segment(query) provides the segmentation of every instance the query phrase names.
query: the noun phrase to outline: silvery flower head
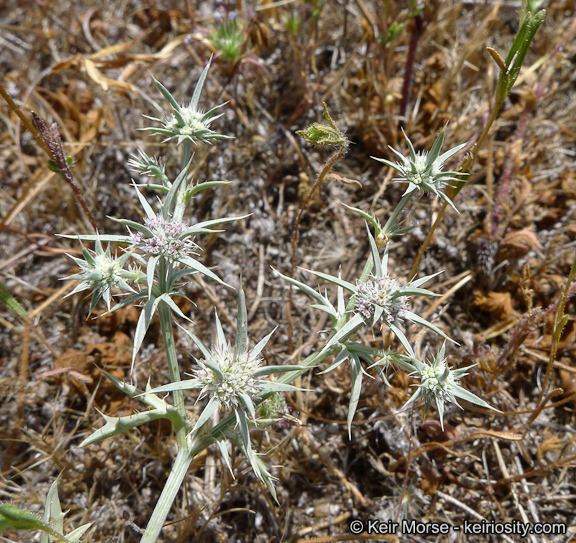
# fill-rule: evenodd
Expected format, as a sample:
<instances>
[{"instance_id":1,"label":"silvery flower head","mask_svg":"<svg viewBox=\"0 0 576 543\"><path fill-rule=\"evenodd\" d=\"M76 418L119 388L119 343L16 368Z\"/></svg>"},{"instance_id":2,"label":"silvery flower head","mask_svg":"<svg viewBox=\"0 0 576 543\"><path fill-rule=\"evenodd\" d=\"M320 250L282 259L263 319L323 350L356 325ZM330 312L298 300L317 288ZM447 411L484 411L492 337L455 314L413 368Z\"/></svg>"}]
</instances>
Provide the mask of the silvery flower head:
<instances>
[{"instance_id":1,"label":"silvery flower head","mask_svg":"<svg viewBox=\"0 0 576 543\"><path fill-rule=\"evenodd\" d=\"M361 314L366 320L370 320L374 316L376 307L380 310L382 320L389 325L395 323L400 319L405 317L406 312L409 308L408 301L408 296L402 295L402 288L399 283L398 279L386 275L379 278L373 277L365 281L358 281L357 285L358 289L355 298L355 310Z\"/></svg>"},{"instance_id":2,"label":"silvery flower head","mask_svg":"<svg viewBox=\"0 0 576 543\"><path fill-rule=\"evenodd\" d=\"M453 403L459 407L456 397L477 405L497 411L486 402L457 383L461 378L467 375L467 371L471 366L454 370L449 367L446 362L445 352L446 342L444 342L431 364L427 362L422 362L414 358L412 362L416 369L411 375L417 377L420 381L418 389L412 397L408 400L407 404L420 399L424 401L425 417L434 401L439 413L442 429L444 429L443 420L445 403Z\"/></svg>"},{"instance_id":3,"label":"silvery flower head","mask_svg":"<svg viewBox=\"0 0 576 543\"><path fill-rule=\"evenodd\" d=\"M116 287L128 292L137 292L127 283L137 279L140 274L139 270L125 270L124 266L131 255L128 251L120 257L112 256L109 246L104 250L100 241L97 237L95 243L95 252L82 247L84 259L68 256L73 259L82 271L67 278L81 281L79 285L71 292L67 296L86 290L93 290L89 311L90 315L100 299L104 299L109 311L112 298L112 289Z\"/></svg>"},{"instance_id":4,"label":"silvery flower head","mask_svg":"<svg viewBox=\"0 0 576 543\"><path fill-rule=\"evenodd\" d=\"M263 366L262 351L272 336L273 332L266 336L252 349L248 348L247 316L244 292L241 288L238 295L238 307L239 313L236 337L234 348L227 342L220 320L216 314L216 341L212 348L208 347L191 332L184 330L203 354L203 358L197 360L198 368L193 369L193 378L159 387L151 391L152 393L169 392L176 390L200 390L199 400L206 397L210 398L192 430L194 431L201 428L219 407L233 412L240 430L241 439L246 450L251 451L249 432L249 421L256 422L256 410L255 405L271 393L298 390L293 386L263 378L271 373L281 373L298 370L301 366Z\"/></svg>"},{"instance_id":5,"label":"silvery flower head","mask_svg":"<svg viewBox=\"0 0 576 543\"><path fill-rule=\"evenodd\" d=\"M436 296L433 292L419 287L441 272L414 280L402 285L399 280L390 274L388 268L388 250L385 250L381 261L379 255L377 243L369 231L372 259L374 263L374 270L372 275L365 279L357 281L356 285L347 288L353 293L353 312L363 318L365 322L374 325L380 320L394 333L409 353L413 353L411 347L401 327L402 321L407 321L424 326L445 338L449 339L444 332L434 325L410 310L409 299L413 295L430 296Z\"/></svg>"},{"instance_id":6,"label":"silvery flower head","mask_svg":"<svg viewBox=\"0 0 576 543\"><path fill-rule=\"evenodd\" d=\"M401 158L401 162L394 163L384 159L373 157L372 158L389 166L396 170L401 175L396 180L409 183L404 195L419 190L434 194L444 200L456 210L451 200L443 191L453 183L461 180L455 175L464 175L460 172L450 171L443 171L444 163L451 157L463 148L466 144L459 145L440 155L441 148L444 140L444 128L438 136L429 152L416 152L411 141L402 130L408 146L411 157L407 158L391 147L388 147Z\"/></svg>"},{"instance_id":7,"label":"silvery flower head","mask_svg":"<svg viewBox=\"0 0 576 543\"><path fill-rule=\"evenodd\" d=\"M226 103L216 106L205 113L197 108L210 65L210 60L202 73L195 89L189 106L181 106L161 83L155 79L156 84L172 108L172 112L165 120L147 116L145 117L161 124L161 127L146 127L142 129L165 137L165 141L176 138L178 143L188 140L193 144L208 143L215 139L225 139L231 137L216 133L210 128L211 123L224 114L215 115Z\"/></svg>"},{"instance_id":8,"label":"silvery flower head","mask_svg":"<svg viewBox=\"0 0 576 543\"><path fill-rule=\"evenodd\" d=\"M194 376L198 381L198 388L202 389L200 399L207 395L215 399L223 407L229 409L244 409L245 403L242 397L246 396L254 398L260 395L261 391L259 379L254 376L257 369L261 366L262 358L248 351L236 355L230 344L215 346L211 352L209 359L198 359L199 368L194 370Z\"/></svg>"}]
</instances>

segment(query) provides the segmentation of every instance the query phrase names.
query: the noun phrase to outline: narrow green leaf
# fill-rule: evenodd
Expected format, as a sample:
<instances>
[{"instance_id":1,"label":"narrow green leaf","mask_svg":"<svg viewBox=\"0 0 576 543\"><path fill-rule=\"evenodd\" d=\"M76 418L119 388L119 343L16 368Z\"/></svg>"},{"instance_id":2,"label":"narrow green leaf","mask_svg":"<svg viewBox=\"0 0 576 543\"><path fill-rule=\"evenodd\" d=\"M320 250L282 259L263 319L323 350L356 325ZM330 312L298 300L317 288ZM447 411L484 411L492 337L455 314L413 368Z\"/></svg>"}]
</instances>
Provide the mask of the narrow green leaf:
<instances>
[{"instance_id":1,"label":"narrow green leaf","mask_svg":"<svg viewBox=\"0 0 576 543\"><path fill-rule=\"evenodd\" d=\"M443 128L440 133L436 139L433 145L426 158L426 168L430 168L439 156L444 140L445 132Z\"/></svg>"},{"instance_id":2,"label":"narrow green leaf","mask_svg":"<svg viewBox=\"0 0 576 543\"><path fill-rule=\"evenodd\" d=\"M199 79L196 85L190 104L190 109L197 110L198 105L200 98L210 67L212 59L212 54L207 64L203 70Z\"/></svg>"},{"instance_id":3,"label":"narrow green leaf","mask_svg":"<svg viewBox=\"0 0 576 543\"><path fill-rule=\"evenodd\" d=\"M362 369L360 360L355 354L351 354L349 359L350 361L352 372L351 381L352 379L352 385L349 405L348 410L347 422L349 435L349 439L351 440L351 425L360 399L362 383Z\"/></svg>"},{"instance_id":4,"label":"narrow green leaf","mask_svg":"<svg viewBox=\"0 0 576 543\"><path fill-rule=\"evenodd\" d=\"M181 111L181 107L172 95L160 81L153 77L153 79L159 89L165 98L169 103L175 111L179 112ZM153 119L162 122L164 122L158 119Z\"/></svg>"},{"instance_id":5,"label":"narrow green leaf","mask_svg":"<svg viewBox=\"0 0 576 543\"><path fill-rule=\"evenodd\" d=\"M12 313L16 316L26 321L30 321L30 317L22 306L16 300L10 293L3 283L0 280L0 301L5 304Z\"/></svg>"},{"instance_id":6,"label":"narrow green leaf","mask_svg":"<svg viewBox=\"0 0 576 543\"><path fill-rule=\"evenodd\" d=\"M302 268L303 271L324 279L329 282L336 285L340 286L349 292L356 293L358 287L340 278L327 274L320 272L315 271Z\"/></svg>"},{"instance_id":7,"label":"narrow green leaf","mask_svg":"<svg viewBox=\"0 0 576 543\"><path fill-rule=\"evenodd\" d=\"M220 284L229 288L234 288L229 285L223 281L214 273L204 265L189 256L186 256L180 259L181 264L182 263L212 279Z\"/></svg>"},{"instance_id":8,"label":"narrow green leaf","mask_svg":"<svg viewBox=\"0 0 576 543\"><path fill-rule=\"evenodd\" d=\"M44 521L55 529L58 533L63 533L64 522L63 524L64 515L62 511L58 493L58 478L52 484L49 490L46 498L44 516ZM48 533L44 532L41 537L41 543L49 543L51 540Z\"/></svg>"}]
</instances>

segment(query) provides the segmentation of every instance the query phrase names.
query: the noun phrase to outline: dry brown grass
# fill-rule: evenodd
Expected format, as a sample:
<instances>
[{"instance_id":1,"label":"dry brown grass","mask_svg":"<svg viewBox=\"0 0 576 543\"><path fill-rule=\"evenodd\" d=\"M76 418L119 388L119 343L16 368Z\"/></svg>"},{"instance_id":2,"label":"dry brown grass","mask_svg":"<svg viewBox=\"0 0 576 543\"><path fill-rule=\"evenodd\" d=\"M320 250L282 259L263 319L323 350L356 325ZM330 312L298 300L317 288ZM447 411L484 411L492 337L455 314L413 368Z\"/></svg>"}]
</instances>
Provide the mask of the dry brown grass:
<instances>
[{"instance_id":1,"label":"dry brown grass","mask_svg":"<svg viewBox=\"0 0 576 543\"><path fill-rule=\"evenodd\" d=\"M549 55L574 29L571 1L552 2L517 82L456 204L461 214L448 211L419 267L419 275L446 270L432 290L446 294L441 304L419 299L419 310L461 344L450 351L452 365L478 364L464 384L503 412L450 408L442 432L434 410L424 423L420 411L397 412L412 393L410 377L400 371L391 378L392 390L367 379L349 442L345 421L351 379L345 365L323 377L311 371L300 384L311 391L287 398L303 426L272 429L259 438L278 477L279 508L238 456L233 481L211 450L194 462L162 538L163 542L274 542L337 537L351 540L347 524L355 518L448 520L456 524L478 520L566 523L575 534L576 328L568 280L575 249L576 41ZM204 105L231 100L218 129L237 138L196 150L195 175L200 179L226 179L234 183L196 200L196 218L252 213L251 217L204 241L204 262L235 286L241 274L248 301L252 337L260 337L280 325L265 354L270 361L299 360L309 353L324 322L304 297L295 292L292 307L293 336L287 338L287 292L269 268L290 271L293 224L315 175L327 157L300 145L291 133L320 118L322 100L354 145L339 166L338 174L361 182L361 188L331 179L311 201L300 225L297 263L354 279L368 250L365 229L339 202L364 208L384 221L401 196L401 189L370 155L389 157L388 144L402 149L401 125L418 148L428 147L441 127L449 121L446 148L477 137L489 110L498 71L484 47L507 51L518 21L516 2L428 2L407 93L402 91L413 21L387 49L376 38L402 11L400 2L352 1L327 1L314 25L311 4L299 0L265 10L259 2L241 2L251 37L244 62L235 67L216 62L207 83ZM0 279L33 318L25 325L0 306L0 419L1 459L0 499L39 513L51 482L60 474L60 494L70 527L93 521L87 541L137 542L165 482L174 451L170 427L159 423L81 450L75 446L101 422L95 408L110 415L129 414L139 407L103 379L98 367L127 379L137 310L127 310L86 322L88 301L79 296L62 299L74 286L59 280L72 272L64 253L76 254L79 246L54 234L89 232L90 225L63 179L48 170L46 157L11 109L1 102ZM127 184L131 176L124 163L139 143L153 154L168 153L168 172L176 172L176 153L139 132L142 113L157 115L150 72L184 102L210 53L203 31L214 25L209 2L139 4L124 2L6 2L0 4L0 75L2 84L27 116L31 110L59 125L66 151L75 157L73 173L102 232L121 232L122 228L105 217L140 217ZM407 222L416 227L390 250L396 275L406 276L440 205L427 198L410 207ZM215 285L190 284L196 335L207 337L214 306L230 331L235 309L234 294ZM134 375L139 383L165 384L168 374L157 326L147 338ZM569 320L556 346L553 340L555 316L564 291ZM291 8L300 14L303 23L296 39L285 32L284 19ZM421 354L438 346L430 332L418 339ZM1 541L33 541L35 536L5 532ZM367 334L361 340L378 347L384 338ZM183 369L188 366L184 338L180 337ZM397 118L404 100L407 118Z\"/></svg>"}]
</instances>

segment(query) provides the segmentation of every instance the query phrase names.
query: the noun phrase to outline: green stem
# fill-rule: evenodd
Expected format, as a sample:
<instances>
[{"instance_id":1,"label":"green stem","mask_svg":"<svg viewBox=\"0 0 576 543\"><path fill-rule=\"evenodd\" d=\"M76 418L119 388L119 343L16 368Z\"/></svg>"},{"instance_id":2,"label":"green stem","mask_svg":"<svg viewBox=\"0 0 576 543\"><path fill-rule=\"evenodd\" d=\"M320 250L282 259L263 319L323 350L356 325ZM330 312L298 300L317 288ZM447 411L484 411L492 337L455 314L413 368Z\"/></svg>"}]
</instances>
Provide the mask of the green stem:
<instances>
[{"instance_id":1,"label":"green stem","mask_svg":"<svg viewBox=\"0 0 576 543\"><path fill-rule=\"evenodd\" d=\"M335 165L345 154L348 147L347 140L327 161L317 179L310 190L308 196L303 203L297 216L295 223L292 241L292 252L290 278L294 278L296 265L296 258L299 235L299 227L303 214L314 194L316 190L320 185L326 176ZM291 313L293 304L292 295L292 290L290 287L289 292L289 304L287 313L288 325L288 350L291 354L293 350L293 344L292 335L293 329ZM325 112L328 116L327 117L332 123L335 128L335 126L327 112L326 106L324 103Z\"/></svg>"},{"instance_id":2,"label":"green stem","mask_svg":"<svg viewBox=\"0 0 576 543\"><path fill-rule=\"evenodd\" d=\"M173 466L162 492L150 519L143 537L140 543L156 543L170 510L185 477L188 469L194 457L188 448L184 447L179 450Z\"/></svg>"},{"instance_id":3,"label":"green stem","mask_svg":"<svg viewBox=\"0 0 576 543\"><path fill-rule=\"evenodd\" d=\"M187 166L191 156L192 143L190 141L186 140L185 139L183 146L182 168L183 169Z\"/></svg>"},{"instance_id":4,"label":"green stem","mask_svg":"<svg viewBox=\"0 0 576 543\"><path fill-rule=\"evenodd\" d=\"M181 381L180 376L175 344L170 307L164 302L160 302L158 306L158 311L160 320L161 330L164 341L171 382L174 383ZM187 420L186 415L183 392L181 391L173 391L174 405L183 420ZM186 437L186 429L184 428L177 433L177 440L179 448L185 447Z\"/></svg>"}]
</instances>

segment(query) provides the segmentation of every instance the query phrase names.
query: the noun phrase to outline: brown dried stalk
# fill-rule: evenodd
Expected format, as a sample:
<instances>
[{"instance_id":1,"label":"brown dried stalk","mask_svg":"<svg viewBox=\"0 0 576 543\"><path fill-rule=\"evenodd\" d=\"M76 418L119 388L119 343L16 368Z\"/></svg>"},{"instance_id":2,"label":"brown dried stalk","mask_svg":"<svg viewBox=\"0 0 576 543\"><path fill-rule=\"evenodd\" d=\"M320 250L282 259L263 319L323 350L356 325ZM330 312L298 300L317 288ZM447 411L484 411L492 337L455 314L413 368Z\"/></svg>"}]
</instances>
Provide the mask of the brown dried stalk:
<instances>
[{"instance_id":1,"label":"brown dried stalk","mask_svg":"<svg viewBox=\"0 0 576 543\"><path fill-rule=\"evenodd\" d=\"M98 232L98 228L95 219L88 206L80 189L75 181L67 163L62 144L57 124L54 122L48 130L46 124L40 116L32 111L33 124L37 131L39 137L45 145L45 150L48 149L48 154L58 169L64 179L72 189L78 203L82 209L96 232Z\"/></svg>"}]
</instances>

